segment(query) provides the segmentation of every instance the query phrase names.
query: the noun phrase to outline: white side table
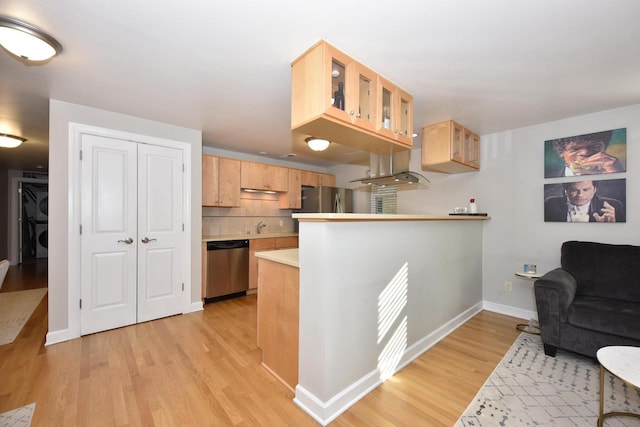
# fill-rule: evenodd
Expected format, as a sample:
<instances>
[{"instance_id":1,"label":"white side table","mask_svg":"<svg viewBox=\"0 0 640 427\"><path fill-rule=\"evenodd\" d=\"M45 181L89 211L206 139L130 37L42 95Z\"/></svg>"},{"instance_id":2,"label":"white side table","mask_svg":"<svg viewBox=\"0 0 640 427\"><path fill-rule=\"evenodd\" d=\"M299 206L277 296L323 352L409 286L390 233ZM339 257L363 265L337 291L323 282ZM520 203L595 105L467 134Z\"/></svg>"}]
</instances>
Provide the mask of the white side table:
<instances>
[{"instance_id":1,"label":"white side table","mask_svg":"<svg viewBox=\"0 0 640 427\"><path fill-rule=\"evenodd\" d=\"M540 335L540 330L538 325L534 325L530 324L517 324L516 329L523 332L536 335ZM535 280L541 277L542 275L538 273L534 273L516 272L515 274L517 277L529 280Z\"/></svg>"},{"instance_id":2,"label":"white side table","mask_svg":"<svg viewBox=\"0 0 640 427\"><path fill-rule=\"evenodd\" d=\"M604 380L605 370L629 385L636 389L640 389L640 366L638 362L640 359L640 347L626 346L608 346L599 349L596 354L600 367L600 403L598 423L598 427L602 427L605 418L616 416L627 416L640 418L640 414L625 412L612 412L604 413Z\"/></svg>"}]
</instances>

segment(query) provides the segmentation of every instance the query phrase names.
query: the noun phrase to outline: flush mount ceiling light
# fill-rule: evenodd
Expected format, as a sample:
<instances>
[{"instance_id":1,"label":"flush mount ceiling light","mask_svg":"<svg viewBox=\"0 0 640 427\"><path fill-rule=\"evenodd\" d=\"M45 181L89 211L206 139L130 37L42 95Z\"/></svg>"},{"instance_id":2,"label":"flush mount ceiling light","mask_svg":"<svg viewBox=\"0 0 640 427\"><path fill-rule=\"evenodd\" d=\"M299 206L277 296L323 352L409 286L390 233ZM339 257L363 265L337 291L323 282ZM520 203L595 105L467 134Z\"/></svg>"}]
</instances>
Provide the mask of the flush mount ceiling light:
<instances>
[{"instance_id":1,"label":"flush mount ceiling light","mask_svg":"<svg viewBox=\"0 0 640 427\"><path fill-rule=\"evenodd\" d=\"M0 133L0 147L7 148L14 148L20 146L24 141L25 143L26 139L18 136L8 134Z\"/></svg>"},{"instance_id":2,"label":"flush mount ceiling light","mask_svg":"<svg viewBox=\"0 0 640 427\"><path fill-rule=\"evenodd\" d=\"M16 56L25 60L34 62L45 61L61 53L63 49L60 43L52 37L32 25L4 16L0 16L0 45Z\"/></svg>"},{"instance_id":3,"label":"flush mount ceiling light","mask_svg":"<svg viewBox=\"0 0 640 427\"><path fill-rule=\"evenodd\" d=\"M322 151L326 150L329 146L331 142L329 140L317 138L315 137L310 137L305 139L305 140L309 147L310 148L314 151Z\"/></svg>"}]
</instances>

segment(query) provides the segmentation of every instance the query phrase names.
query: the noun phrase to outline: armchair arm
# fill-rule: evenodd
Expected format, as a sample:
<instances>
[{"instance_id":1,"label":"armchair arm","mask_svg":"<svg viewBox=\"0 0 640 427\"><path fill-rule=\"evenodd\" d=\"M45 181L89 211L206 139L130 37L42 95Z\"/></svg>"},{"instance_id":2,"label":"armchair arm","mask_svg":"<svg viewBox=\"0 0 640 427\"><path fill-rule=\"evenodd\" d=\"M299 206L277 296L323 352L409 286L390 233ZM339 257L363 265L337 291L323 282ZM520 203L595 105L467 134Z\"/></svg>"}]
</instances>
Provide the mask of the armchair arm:
<instances>
[{"instance_id":1,"label":"armchair arm","mask_svg":"<svg viewBox=\"0 0 640 427\"><path fill-rule=\"evenodd\" d=\"M560 268L556 268L535 281L534 288L540 328L543 342L548 345L558 346L560 341L560 336L561 324L567 323L568 309L575 296L577 285L575 278L568 272Z\"/></svg>"}]
</instances>

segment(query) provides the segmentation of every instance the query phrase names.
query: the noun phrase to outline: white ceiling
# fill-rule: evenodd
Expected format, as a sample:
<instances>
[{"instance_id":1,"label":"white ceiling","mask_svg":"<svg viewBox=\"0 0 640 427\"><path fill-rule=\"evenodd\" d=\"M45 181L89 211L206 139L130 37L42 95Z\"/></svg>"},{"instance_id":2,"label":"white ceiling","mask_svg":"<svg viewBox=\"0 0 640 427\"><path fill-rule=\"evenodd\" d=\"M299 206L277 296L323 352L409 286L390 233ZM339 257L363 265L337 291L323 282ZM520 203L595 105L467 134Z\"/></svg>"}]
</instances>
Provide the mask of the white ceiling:
<instances>
[{"instance_id":1,"label":"white ceiling","mask_svg":"<svg viewBox=\"0 0 640 427\"><path fill-rule=\"evenodd\" d=\"M48 129L48 102L50 98L202 130L203 145L256 154L263 151L276 158L294 150L290 128L290 63L321 37L414 95L416 128L452 117L481 135L634 104L640 104L640 1L634 0L438 0L355 1L347 0L144 1L80 0L2 0L0 13L35 25L58 39L64 47L63 54L44 66L27 66L0 50L0 131L24 136L30 140L18 150L0 149L0 167L34 168L46 164ZM301 151L294 160L311 165L328 166L332 163Z\"/></svg>"}]
</instances>

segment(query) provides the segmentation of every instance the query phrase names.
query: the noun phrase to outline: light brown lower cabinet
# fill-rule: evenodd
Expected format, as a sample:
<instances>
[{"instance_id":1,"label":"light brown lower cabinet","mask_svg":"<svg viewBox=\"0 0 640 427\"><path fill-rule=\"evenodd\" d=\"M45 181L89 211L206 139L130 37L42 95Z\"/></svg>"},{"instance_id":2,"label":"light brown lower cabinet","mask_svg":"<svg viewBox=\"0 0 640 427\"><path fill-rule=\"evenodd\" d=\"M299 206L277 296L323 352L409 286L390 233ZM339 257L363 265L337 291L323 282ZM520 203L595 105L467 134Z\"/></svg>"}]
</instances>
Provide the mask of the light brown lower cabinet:
<instances>
[{"instance_id":1,"label":"light brown lower cabinet","mask_svg":"<svg viewBox=\"0 0 640 427\"><path fill-rule=\"evenodd\" d=\"M262 365L293 392L298 382L299 314L299 268L260 258L258 279L259 285L257 342L263 353Z\"/></svg>"},{"instance_id":2,"label":"light brown lower cabinet","mask_svg":"<svg viewBox=\"0 0 640 427\"><path fill-rule=\"evenodd\" d=\"M280 249L297 248L298 246L298 236L286 236L288 237L265 238L249 239L249 290L258 289L258 259L255 255L256 250L257 251Z\"/></svg>"}]
</instances>

